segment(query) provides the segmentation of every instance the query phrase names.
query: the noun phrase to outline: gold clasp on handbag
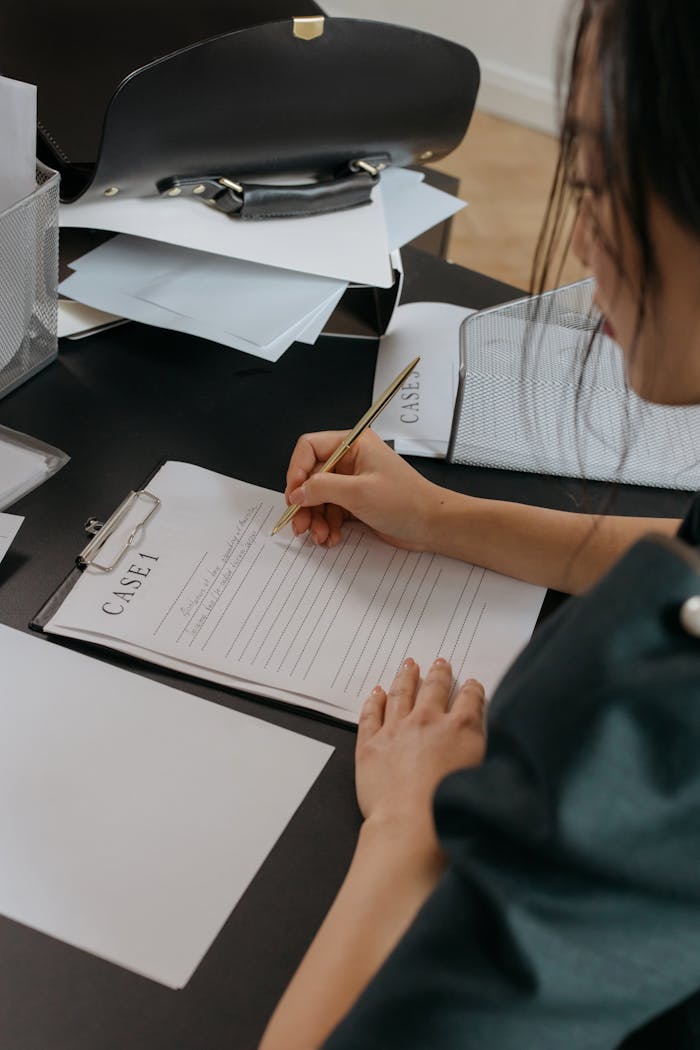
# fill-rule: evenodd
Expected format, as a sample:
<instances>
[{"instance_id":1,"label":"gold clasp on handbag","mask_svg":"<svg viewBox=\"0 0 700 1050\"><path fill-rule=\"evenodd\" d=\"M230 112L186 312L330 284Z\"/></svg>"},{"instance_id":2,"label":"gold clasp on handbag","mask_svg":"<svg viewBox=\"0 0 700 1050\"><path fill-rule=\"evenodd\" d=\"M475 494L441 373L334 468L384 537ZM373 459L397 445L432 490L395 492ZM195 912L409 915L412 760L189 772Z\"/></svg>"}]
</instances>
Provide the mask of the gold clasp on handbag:
<instances>
[{"instance_id":1,"label":"gold clasp on handbag","mask_svg":"<svg viewBox=\"0 0 700 1050\"><path fill-rule=\"evenodd\" d=\"M308 17L295 17L293 20L293 35L302 40L309 41L317 38L323 35L325 20L323 16L312 16Z\"/></svg>"}]
</instances>

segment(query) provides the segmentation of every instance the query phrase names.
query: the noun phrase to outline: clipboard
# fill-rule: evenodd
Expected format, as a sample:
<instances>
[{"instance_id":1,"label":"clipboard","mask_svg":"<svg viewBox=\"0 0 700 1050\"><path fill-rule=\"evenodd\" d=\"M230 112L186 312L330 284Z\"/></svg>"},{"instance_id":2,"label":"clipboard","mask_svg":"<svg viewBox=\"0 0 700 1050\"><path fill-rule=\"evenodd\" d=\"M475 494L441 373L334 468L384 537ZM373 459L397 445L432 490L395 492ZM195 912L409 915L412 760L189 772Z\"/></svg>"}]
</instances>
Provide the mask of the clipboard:
<instances>
[{"instance_id":1,"label":"clipboard","mask_svg":"<svg viewBox=\"0 0 700 1050\"><path fill-rule=\"evenodd\" d=\"M85 523L84 531L90 538L76 557L75 564L57 587L29 622L29 628L43 634L46 626L80 578L85 568L90 565L103 571L110 571L128 550L141 529L160 506L160 499L148 491L146 487L158 471L165 461L161 459L148 475L139 488L130 491L110 516L103 521L96 517L89 517ZM101 550L135 503L142 499L147 505L143 518L130 532L120 553L110 565L103 565L97 562Z\"/></svg>"},{"instance_id":2,"label":"clipboard","mask_svg":"<svg viewBox=\"0 0 700 1050\"><path fill-rule=\"evenodd\" d=\"M96 517L89 517L83 527L84 533L90 537L75 559L75 564L28 623L29 629L46 636L55 644L72 646L77 640L46 631L46 627L80 579L88 566L107 572L117 565L147 521L154 515L161 503L160 498L148 491L147 487L168 460L160 459L136 489L130 490L110 516L103 521ZM348 727L348 719L317 708L308 708L236 685L222 685L226 690L281 709L310 717L332 725ZM135 527L130 530L116 560L105 566L97 563L101 550L137 501L145 503L144 515ZM221 683L191 672L186 672L132 653L128 653L85 639L77 639L81 645L116 653L145 666L154 666L179 678L186 678L212 687Z\"/></svg>"},{"instance_id":3,"label":"clipboard","mask_svg":"<svg viewBox=\"0 0 700 1050\"><path fill-rule=\"evenodd\" d=\"M99 543L92 534L69 574L36 615L30 626L52 636L106 648L171 672L345 724L357 725L363 701L375 680L388 682L408 654L425 667L444 646L454 656L453 667L458 681L478 670L487 689L495 686L515 654L529 638L544 596L544 590L431 552L401 551L382 541L358 521L348 523L343 542L327 549L292 534L271 535L283 494L189 463L167 459L141 488L128 494L101 528ZM109 570L117 553L131 551L124 564Z\"/></svg>"}]
</instances>

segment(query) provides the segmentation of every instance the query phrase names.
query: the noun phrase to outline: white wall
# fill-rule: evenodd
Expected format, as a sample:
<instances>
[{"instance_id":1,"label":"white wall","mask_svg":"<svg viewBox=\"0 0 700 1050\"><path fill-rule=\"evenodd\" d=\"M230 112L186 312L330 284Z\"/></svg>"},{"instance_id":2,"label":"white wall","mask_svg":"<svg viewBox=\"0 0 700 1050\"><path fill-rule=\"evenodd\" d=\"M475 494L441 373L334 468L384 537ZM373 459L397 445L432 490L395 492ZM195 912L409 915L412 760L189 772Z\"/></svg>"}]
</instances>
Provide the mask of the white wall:
<instances>
[{"instance_id":1,"label":"white wall","mask_svg":"<svg viewBox=\"0 0 700 1050\"><path fill-rule=\"evenodd\" d=\"M482 83L478 104L480 108L529 125L551 131L556 127L554 80L559 29L570 0L319 0L327 14L387 21L429 31L466 45L476 54L482 70Z\"/></svg>"}]
</instances>

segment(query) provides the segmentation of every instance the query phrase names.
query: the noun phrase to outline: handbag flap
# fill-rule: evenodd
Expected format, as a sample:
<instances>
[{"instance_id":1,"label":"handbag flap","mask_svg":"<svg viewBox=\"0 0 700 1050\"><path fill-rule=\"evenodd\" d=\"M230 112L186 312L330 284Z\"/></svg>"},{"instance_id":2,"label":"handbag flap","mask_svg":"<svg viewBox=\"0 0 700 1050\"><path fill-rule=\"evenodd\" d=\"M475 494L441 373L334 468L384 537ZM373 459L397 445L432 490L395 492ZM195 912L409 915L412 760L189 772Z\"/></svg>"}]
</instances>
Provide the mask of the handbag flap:
<instances>
[{"instance_id":1,"label":"handbag flap","mask_svg":"<svg viewBox=\"0 0 700 1050\"><path fill-rule=\"evenodd\" d=\"M94 174L86 171L82 183L64 189L64 199L101 196L108 190L139 197L158 193L157 184L171 177L194 178L212 176L267 178L292 175L331 176L354 160L370 158L401 165L440 158L460 143L471 117L479 82L478 64L473 54L464 47L423 32L387 24L351 19L325 19L322 34L310 40L295 36L291 19L231 32L192 45L149 64L126 77L111 100L105 117L101 146Z\"/></svg>"},{"instance_id":2,"label":"handbag flap","mask_svg":"<svg viewBox=\"0 0 700 1050\"><path fill-rule=\"evenodd\" d=\"M86 0L73 0L64 4L51 0L36 0L32 4L6 3L0 14L0 67L4 75L38 86L38 110L41 158L64 170L68 164L88 169L95 164L107 105L119 84L133 71L197 41L268 21L274 22L286 17L319 15L323 13L314 0L237 0L234 5L215 0L199 0L192 4L174 4L169 0L121 0L117 6Z\"/></svg>"}]
</instances>

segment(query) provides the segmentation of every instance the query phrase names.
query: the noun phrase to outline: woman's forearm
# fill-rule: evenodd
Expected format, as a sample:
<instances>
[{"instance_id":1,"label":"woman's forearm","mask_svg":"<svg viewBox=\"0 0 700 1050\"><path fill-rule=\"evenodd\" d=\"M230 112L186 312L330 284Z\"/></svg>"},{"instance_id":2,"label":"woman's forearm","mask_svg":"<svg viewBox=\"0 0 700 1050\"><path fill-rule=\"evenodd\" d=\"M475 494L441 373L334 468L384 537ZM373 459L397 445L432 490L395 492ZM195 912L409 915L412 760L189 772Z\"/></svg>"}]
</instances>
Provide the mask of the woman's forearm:
<instances>
[{"instance_id":1,"label":"woman's forearm","mask_svg":"<svg viewBox=\"0 0 700 1050\"><path fill-rule=\"evenodd\" d=\"M679 520L610 516L596 516L529 506L522 504L471 497L438 488L435 507L430 519L430 545L433 550L530 582L568 593L579 593L595 583L633 543L643 535L652 531L674 534L680 524Z\"/></svg>"},{"instance_id":2,"label":"woman's forearm","mask_svg":"<svg viewBox=\"0 0 700 1050\"><path fill-rule=\"evenodd\" d=\"M349 1009L392 950L436 884L443 870L444 860L437 846L426 851L424 834L407 835L404 827L397 828L370 820L363 826L351 866L335 901L271 1019L259 1050L313 1050L319 1046Z\"/></svg>"}]
</instances>

